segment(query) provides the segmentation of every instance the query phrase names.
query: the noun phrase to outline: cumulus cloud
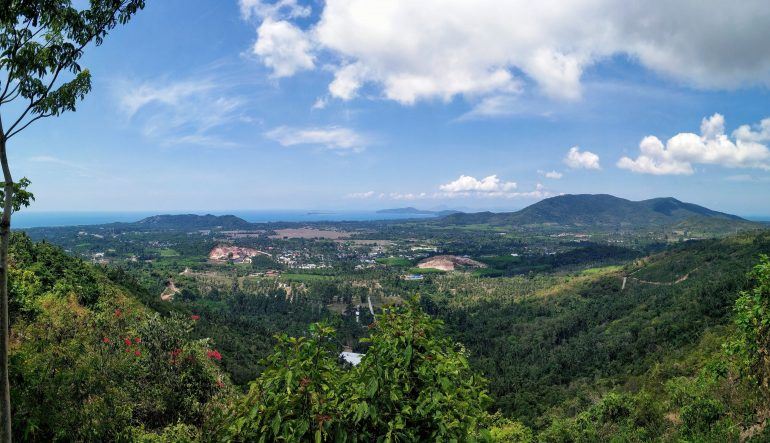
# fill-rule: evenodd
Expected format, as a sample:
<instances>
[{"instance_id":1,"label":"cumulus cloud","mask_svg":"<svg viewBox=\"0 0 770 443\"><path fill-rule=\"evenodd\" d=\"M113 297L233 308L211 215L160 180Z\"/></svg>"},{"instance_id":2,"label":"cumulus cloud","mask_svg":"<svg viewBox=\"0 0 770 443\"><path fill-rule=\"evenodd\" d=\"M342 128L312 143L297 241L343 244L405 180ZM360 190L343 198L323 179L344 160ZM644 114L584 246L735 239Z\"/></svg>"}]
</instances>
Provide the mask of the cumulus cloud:
<instances>
[{"instance_id":1,"label":"cumulus cloud","mask_svg":"<svg viewBox=\"0 0 770 443\"><path fill-rule=\"evenodd\" d=\"M384 97L406 104L433 99L448 100L458 95L479 99L511 94L524 82L535 84L544 95L563 100L577 100L582 94L581 77L586 69L613 56L627 56L649 69L693 86L705 88L729 88L770 83L770 46L763 44L770 39L770 17L765 0L745 0L729 7L719 0L688 2L653 0L645 2L619 2L615 0L543 0L535 3L525 0L441 0L373 2L369 0L328 0L319 5L317 15L292 0L269 2L257 0L240 0L243 16L270 21L270 26L291 35L285 39L301 43L293 52L277 43L270 43L260 56L278 77L314 67L313 57L322 54L328 57L335 75L329 87L330 95L343 100L353 99L361 87L368 83L380 89ZM495 102L486 102L482 109L500 112ZM257 41L269 38L268 32L258 32ZM294 23L302 16L303 29Z\"/></svg>"},{"instance_id":2,"label":"cumulus cloud","mask_svg":"<svg viewBox=\"0 0 770 443\"><path fill-rule=\"evenodd\" d=\"M461 193L479 193L500 194L513 191L517 188L517 183L513 182L503 182L495 175L488 176L480 180L474 177L465 175L462 175L454 181L438 186L441 191L452 194Z\"/></svg>"},{"instance_id":3,"label":"cumulus cloud","mask_svg":"<svg viewBox=\"0 0 770 443\"><path fill-rule=\"evenodd\" d=\"M538 173L543 176L550 179L560 179L563 177L563 173L554 170L550 171L548 171L538 170Z\"/></svg>"},{"instance_id":4,"label":"cumulus cloud","mask_svg":"<svg viewBox=\"0 0 770 443\"><path fill-rule=\"evenodd\" d=\"M738 140L760 143L770 141L770 118L765 118L758 124L753 126L747 125L742 125L733 132L733 137Z\"/></svg>"},{"instance_id":5,"label":"cumulus cloud","mask_svg":"<svg viewBox=\"0 0 770 443\"><path fill-rule=\"evenodd\" d=\"M289 22L281 20L277 21L267 17L258 28L258 38L253 47L253 53L261 58L264 64L272 69L273 76L278 78L291 76L299 71L313 69L315 65L314 57L311 53L311 43L302 30Z\"/></svg>"},{"instance_id":6,"label":"cumulus cloud","mask_svg":"<svg viewBox=\"0 0 770 443\"><path fill-rule=\"evenodd\" d=\"M601 169L599 156L589 151L581 151L577 145L569 149L567 156L564 158L564 162L570 169L584 169L597 170Z\"/></svg>"},{"instance_id":7,"label":"cumulus cloud","mask_svg":"<svg viewBox=\"0 0 770 443\"><path fill-rule=\"evenodd\" d=\"M692 133L679 133L667 140L665 144L655 136L644 137L639 145L640 153L636 159L621 157L616 166L638 173L661 175L688 175L694 173L694 164L710 164L733 168L753 168L770 170L770 151L762 142L770 140L770 119L765 119L754 127L744 125L733 131L733 141L725 133L725 122L722 115L716 114L703 119L700 128L700 135Z\"/></svg>"},{"instance_id":8,"label":"cumulus cloud","mask_svg":"<svg viewBox=\"0 0 770 443\"><path fill-rule=\"evenodd\" d=\"M294 127L280 126L269 131L264 135L268 138L276 141L283 146L287 147L299 145L312 145L321 146L327 149L342 152L358 152L364 149L367 143L367 138L348 128L332 126L328 127L293 128Z\"/></svg>"}]
</instances>

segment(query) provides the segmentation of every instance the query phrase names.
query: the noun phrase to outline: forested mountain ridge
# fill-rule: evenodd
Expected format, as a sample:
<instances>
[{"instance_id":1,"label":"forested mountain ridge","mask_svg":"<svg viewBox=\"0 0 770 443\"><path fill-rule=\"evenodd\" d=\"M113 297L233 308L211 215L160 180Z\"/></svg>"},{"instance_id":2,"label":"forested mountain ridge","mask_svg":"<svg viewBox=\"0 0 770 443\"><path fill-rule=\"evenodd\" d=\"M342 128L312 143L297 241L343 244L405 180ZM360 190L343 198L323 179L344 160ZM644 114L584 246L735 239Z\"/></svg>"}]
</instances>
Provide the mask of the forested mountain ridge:
<instances>
[{"instance_id":1,"label":"forested mountain ridge","mask_svg":"<svg viewBox=\"0 0 770 443\"><path fill-rule=\"evenodd\" d=\"M718 221L725 226L750 227L754 224L734 215L727 214L689 203L682 202L674 198L656 198L637 202L605 194L568 194L545 199L516 212L504 213L494 213L490 212L453 214L440 219L435 222L448 225L457 224L475 224L484 223L497 226L514 225L536 225L549 224L583 226L587 228L603 227L638 227L669 226L688 221L694 222L702 220Z\"/></svg>"}]
</instances>

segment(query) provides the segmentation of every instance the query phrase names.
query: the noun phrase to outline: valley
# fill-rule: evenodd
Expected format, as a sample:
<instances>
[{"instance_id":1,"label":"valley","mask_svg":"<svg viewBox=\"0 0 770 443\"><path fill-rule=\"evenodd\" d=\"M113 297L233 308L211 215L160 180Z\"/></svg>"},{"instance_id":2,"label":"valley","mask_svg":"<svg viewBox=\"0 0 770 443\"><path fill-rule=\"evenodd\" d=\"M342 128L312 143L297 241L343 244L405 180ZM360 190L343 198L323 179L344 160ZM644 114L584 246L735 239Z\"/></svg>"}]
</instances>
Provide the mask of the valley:
<instances>
[{"instance_id":1,"label":"valley","mask_svg":"<svg viewBox=\"0 0 770 443\"><path fill-rule=\"evenodd\" d=\"M733 305L739 292L749 285L748 272L770 248L770 235L763 225L691 205L663 200L643 204L658 215L642 217L607 196L566 196L549 199L511 215L448 214L439 218L357 222L273 223L252 224L233 216L157 216L134 223L26 229L30 239L52 243L104 270L117 284L136 288L141 302L155 312L198 317L193 336L212 340L222 357L220 364L238 390L263 372L276 334L303 335L311 322L329 321L337 331L336 352L368 353L367 337L376 317L419 296L418 305L432 317L443 321L450 337L465 348L471 367L487 378L494 411L542 435L569 424L609 395L653 396L665 413L680 413L667 399L663 385L698 375L720 351L717 342L731 331ZM659 419L653 432L665 439L680 435L676 420ZM749 428L754 415L739 417L725 413L716 420L731 419L735 430Z\"/></svg>"}]
</instances>

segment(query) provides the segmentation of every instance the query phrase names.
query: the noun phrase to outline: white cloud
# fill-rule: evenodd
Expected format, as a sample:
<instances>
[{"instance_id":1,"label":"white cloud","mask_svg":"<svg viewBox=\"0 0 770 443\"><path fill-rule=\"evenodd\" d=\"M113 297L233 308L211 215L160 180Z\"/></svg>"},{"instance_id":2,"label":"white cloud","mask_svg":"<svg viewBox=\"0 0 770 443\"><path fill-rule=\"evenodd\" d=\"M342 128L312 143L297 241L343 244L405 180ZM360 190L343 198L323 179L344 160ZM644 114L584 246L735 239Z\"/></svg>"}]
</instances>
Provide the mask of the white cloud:
<instances>
[{"instance_id":1,"label":"white cloud","mask_svg":"<svg viewBox=\"0 0 770 443\"><path fill-rule=\"evenodd\" d=\"M470 176L462 175L454 181L439 186L440 192L431 194L431 198L466 198L471 197L494 198L542 198L553 194L545 188L542 184L538 183L533 191L518 191L518 185L514 182L504 182L495 175L491 175L481 179Z\"/></svg>"},{"instance_id":2,"label":"white cloud","mask_svg":"<svg viewBox=\"0 0 770 443\"><path fill-rule=\"evenodd\" d=\"M498 194L512 191L517 188L517 183L513 182L503 182L495 175L488 176L480 180L471 176L461 175L459 178L451 182L438 186L441 191L452 194L459 193L496 193Z\"/></svg>"},{"instance_id":3,"label":"white cloud","mask_svg":"<svg viewBox=\"0 0 770 443\"><path fill-rule=\"evenodd\" d=\"M575 146L569 149L567 156L564 158L564 162L570 169L586 169L597 170L601 169L599 160L599 156L589 151L585 151L581 152L579 146Z\"/></svg>"},{"instance_id":4,"label":"white cloud","mask_svg":"<svg viewBox=\"0 0 770 443\"><path fill-rule=\"evenodd\" d=\"M538 182L532 191L518 191L518 185L514 182L503 182L495 174L482 179L478 179L471 176L461 175L458 179L439 186L439 192L376 192L372 191L348 194L347 198L370 198L375 197L382 200L410 201L415 200L440 200L464 198L509 199L521 198L528 199L543 198L555 195Z\"/></svg>"},{"instance_id":5,"label":"white cloud","mask_svg":"<svg viewBox=\"0 0 770 443\"><path fill-rule=\"evenodd\" d=\"M538 170L538 174L550 179L560 179L563 177L563 173L554 170L550 171L547 172L542 170Z\"/></svg>"},{"instance_id":6,"label":"white cloud","mask_svg":"<svg viewBox=\"0 0 770 443\"><path fill-rule=\"evenodd\" d=\"M347 198L358 199L367 199L371 198L375 196L375 192L373 191L365 191L367 192L363 192L351 193L347 195Z\"/></svg>"},{"instance_id":7,"label":"white cloud","mask_svg":"<svg viewBox=\"0 0 770 443\"><path fill-rule=\"evenodd\" d=\"M185 80L176 82L164 84L155 84L149 83L135 84L131 85L121 81L117 87L121 92L118 98L121 109L130 117L137 113L141 108L154 103L171 106L177 106L189 98L211 90L215 88L215 84L208 80Z\"/></svg>"},{"instance_id":8,"label":"white cloud","mask_svg":"<svg viewBox=\"0 0 770 443\"><path fill-rule=\"evenodd\" d=\"M733 137L739 140L750 142L756 142L758 143L770 141L770 118L765 118L758 124L753 127L749 125L742 125L733 132Z\"/></svg>"},{"instance_id":9,"label":"white cloud","mask_svg":"<svg viewBox=\"0 0 770 443\"><path fill-rule=\"evenodd\" d=\"M407 200L407 201L424 199L428 198L432 198L434 197L424 192L418 193L403 193L393 192L388 194L388 197L393 200Z\"/></svg>"},{"instance_id":10,"label":"white cloud","mask_svg":"<svg viewBox=\"0 0 770 443\"><path fill-rule=\"evenodd\" d=\"M364 149L369 142L365 137L348 128L332 126L328 127L295 128L284 126L280 126L269 131L265 134L268 138L276 141L283 146L308 145L316 145L340 152L358 152Z\"/></svg>"},{"instance_id":11,"label":"white cloud","mask_svg":"<svg viewBox=\"0 0 770 443\"><path fill-rule=\"evenodd\" d=\"M493 95L482 98L478 103L476 103L470 111L462 115L458 120L470 120L479 118L498 117L503 117L513 115L521 112L521 107L518 102L518 96L513 94L504 94L500 95Z\"/></svg>"},{"instance_id":12,"label":"white cloud","mask_svg":"<svg viewBox=\"0 0 770 443\"><path fill-rule=\"evenodd\" d=\"M271 18L266 18L258 28L258 38L253 47L253 53L261 58L264 64L272 69L274 77L289 77L302 70L309 70L314 68L314 57L311 52L311 43L303 31L288 21L280 20L276 21Z\"/></svg>"},{"instance_id":13,"label":"white cloud","mask_svg":"<svg viewBox=\"0 0 770 443\"><path fill-rule=\"evenodd\" d=\"M743 125L733 132L734 141L725 134L724 117L718 113L702 120L700 131L700 135L692 133L679 133L669 139L665 144L655 136L647 136L639 143L640 154L635 160L624 156L618 161L617 167L639 173L662 175L688 175L694 173L694 164L712 164L732 168L753 168L770 170L770 150L760 142L770 140L770 119L765 119L753 129L747 125Z\"/></svg>"},{"instance_id":14,"label":"white cloud","mask_svg":"<svg viewBox=\"0 0 770 443\"><path fill-rule=\"evenodd\" d=\"M115 81L113 88L117 98L119 108L132 123L138 126L142 134L146 137L158 140L161 145L198 145L214 147L233 146L238 145L214 133L229 125L250 121L242 112L244 103L241 98L227 95L226 91L227 87L211 79L205 78L197 80L182 80L171 82L158 81L134 82L126 80Z\"/></svg>"},{"instance_id":15,"label":"white cloud","mask_svg":"<svg viewBox=\"0 0 770 443\"><path fill-rule=\"evenodd\" d=\"M721 1L675 2L664 0L631 3L614 0L544 0L534 3L527 0L394 0L382 2L367 0L326 0L315 23L306 24L309 8L298 6L295 0L280 0L271 4L256 0L240 0L244 17L260 17L274 24L302 17L306 29L292 28L293 41L301 42L299 49L278 63L272 51L264 51L263 60L280 76L303 69L312 69L313 56L322 54L335 64L335 77L329 88L332 96L345 100L353 99L362 85L369 83L380 88L384 97L406 104L433 99L448 100L458 95L479 99L509 94L525 80L531 81L547 96L565 100L577 100L582 94L581 77L586 69L615 55L626 56L652 70L696 87L723 88L770 84L770 46L763 44L770 39L770 17L765 0L745 0L729 7ZM482 102L485 109L500 112L493 102Z\"/></svg>"},{"instance_id":16,"label":"white cloud","mask_svg":"<svg viewBox=\"0 0 770 443\"><path fill-rule=\"evenodd\" d=\"M248 19L252 17L262 18L271 17L277 17L296 18L309 16L312 11L310 7L301 5L295 0L280 0L270 3L260 0L239 0L241 13L244 19Z\"/></svg>"}]
</instances>

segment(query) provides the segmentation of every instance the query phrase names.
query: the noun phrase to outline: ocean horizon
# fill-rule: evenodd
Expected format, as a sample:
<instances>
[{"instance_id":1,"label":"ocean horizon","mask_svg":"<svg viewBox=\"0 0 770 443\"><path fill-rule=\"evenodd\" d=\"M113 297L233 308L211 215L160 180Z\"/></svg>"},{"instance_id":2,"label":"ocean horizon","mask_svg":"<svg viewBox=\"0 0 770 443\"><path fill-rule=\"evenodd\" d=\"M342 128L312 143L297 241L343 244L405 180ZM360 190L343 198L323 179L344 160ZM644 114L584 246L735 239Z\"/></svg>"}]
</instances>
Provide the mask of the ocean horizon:
<instances>
[{"instance_id":1,"label":"ocean horizon","mask_svg":"<svg viewBox=\"0 0 770 443\"><path fill-rule=\"evenodd\" d=\"M362 221L393 220L415 218L430 218L435 216L428 214L380 213L376 211L323 210L234 210L230 211L110 211L39 211L21 212L14 214L12 222L12 229L25 229L39 227L51 227L93 225L121 222L126 223L135 222L147 217L164 214L234 215L253 223L284 222Z\"/></svg>"}]
</instances>

